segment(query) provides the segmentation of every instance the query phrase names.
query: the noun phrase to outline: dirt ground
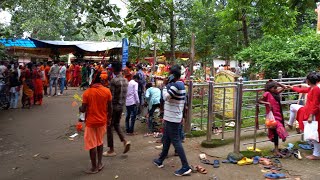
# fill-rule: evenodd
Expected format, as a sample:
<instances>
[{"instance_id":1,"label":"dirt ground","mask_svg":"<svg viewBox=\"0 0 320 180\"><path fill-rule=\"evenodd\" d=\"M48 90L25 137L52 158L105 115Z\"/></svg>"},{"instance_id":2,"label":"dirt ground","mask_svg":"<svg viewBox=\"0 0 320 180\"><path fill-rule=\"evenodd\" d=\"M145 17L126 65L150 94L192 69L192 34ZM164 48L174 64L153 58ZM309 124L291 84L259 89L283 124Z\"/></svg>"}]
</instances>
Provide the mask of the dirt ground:
<instances>
[{"instance_id":1,"label":"dirt ground","mask_svg":"<svg viewBox=\"0 0 320 180\"><path fill-rule=\"evenodd\" d=\"M164 162L165 168L159 169L153 165L152 160L157 157L160 152L153 147L159 145L154 142L156 139L152 137L142 137L146 129L145 124L137 120L136 125L138 135L125 137L133 143L131 149L126 155L122 155L123 147L117 135L115 135L115 148L118 155L110 158L104 157L105 168L100 173L93 175L88 175L82 172L90 166L89 153L83 149L83 136L78 136L72 141L68 139L68 135L76 131L70 127L77 122L77 108L70 106L73 101L73 96L76 90L68 90L67 95L56 97L45 98L43 106L35 106L31 109L18 109L14 110L0 111L0 179L7 180L26 180L30 179L39 180L50 179L82 180L93 179L97 180L128 179L144 179L148 180L167 179L165 180L180 178L174 176L173 172L181 167L179 157L173 156L173 148L170 149L170 157ZM258 165L241 166L228 164L221 164L220 168L214 169L213 166L201 164L204 167L208 170L208 174L204 175L199 173L194 173L181 179L197 180L200 179L219 179L223 180L234 179L251 179L249 180L263 179L262 167ZM281 160L286 173L290 179L300 178L301 179L319 179L320 171L320 161L298 160L294 158ZM205 137L197 138L187 139L184 145L188 160L191 165L195 165L200 164L198 155L202 152L206 152L210 160L218 159L221 160L227 156L227 154L233 150L233 144L222 147L211 149L206 149L200 148L200 143ZM259 145L262 146L272 147L271 142ZM303 156L311 153L303 151Z\"/></svg>"}]
</instances>

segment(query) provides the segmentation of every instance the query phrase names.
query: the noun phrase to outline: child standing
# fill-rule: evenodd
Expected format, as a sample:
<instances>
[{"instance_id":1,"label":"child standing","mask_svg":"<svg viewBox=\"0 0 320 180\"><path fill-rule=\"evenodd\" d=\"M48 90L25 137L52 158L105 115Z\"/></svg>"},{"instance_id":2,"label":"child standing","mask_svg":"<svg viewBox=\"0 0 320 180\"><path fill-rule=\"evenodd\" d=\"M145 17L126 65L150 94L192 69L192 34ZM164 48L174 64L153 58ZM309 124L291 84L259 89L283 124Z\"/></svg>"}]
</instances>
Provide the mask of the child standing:
<instances>
[{"instance_id":1,"label":"child standing","mask_svg":"<svg viewBox=\"0 0 320 180\"><path fill-rule=\"evenodd\" d=\"M275 147L274 151L274 155L282 157L283 156L279 151L278 144L279 146L279 137L281 138L283 142L285 141L288 134L285 129L284 126L284 122L281 104L280 100L280 95L279 95L282 91L286 89L287 88L283 85L272 80L270 80L266 83L265 88L265 92L258 102L261 104L265 104L266 108L266 114L267 114L271 111L273 114L277 123L276 127L273 129L268 128L268 138L273 142L274 142ZM279 89L277 88L280 87Z\"/></svg>"}]
</instances>

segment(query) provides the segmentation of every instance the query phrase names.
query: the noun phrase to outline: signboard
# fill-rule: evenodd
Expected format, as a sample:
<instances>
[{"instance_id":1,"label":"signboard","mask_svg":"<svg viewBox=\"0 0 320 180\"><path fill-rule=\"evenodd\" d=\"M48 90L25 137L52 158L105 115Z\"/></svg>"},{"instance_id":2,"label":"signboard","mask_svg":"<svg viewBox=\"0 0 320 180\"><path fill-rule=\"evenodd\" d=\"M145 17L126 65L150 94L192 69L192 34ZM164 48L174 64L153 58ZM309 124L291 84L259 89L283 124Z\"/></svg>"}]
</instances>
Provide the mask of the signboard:
<instances>
[{"instance_id":1,"label":"signboard","mask_svg":"<svg viewBox=\"0 0 320 180\"><path fill-rule=\"evenodd\" d=\"M229 119L230 118L231 119L235 117L235 113L236 95L236 89L232 87L228 88L224 88L226 89L225 100L225 117ZM215 77L215 83L234 82L235 82L238 77L236 74L230 71L220 71ZM217 99L215 99L215 111L217 111L222 112L223 108L223 104L224 90L223 88L215 88L214 90L214 94ZM223 116L222 113L221 116Z\"/></svg>"},{"instance_id":2,"label":"signboard","mask_svg":"<svg viewBox=\"0 0 320 180\"><path fill-rule=\"evenodd\" d=\"M129 54L129 45L128 40L127 38L123 38L122 41L122 67L124 68L126 65L127 60L128 62Z\"/></svg>"}]
</instances>

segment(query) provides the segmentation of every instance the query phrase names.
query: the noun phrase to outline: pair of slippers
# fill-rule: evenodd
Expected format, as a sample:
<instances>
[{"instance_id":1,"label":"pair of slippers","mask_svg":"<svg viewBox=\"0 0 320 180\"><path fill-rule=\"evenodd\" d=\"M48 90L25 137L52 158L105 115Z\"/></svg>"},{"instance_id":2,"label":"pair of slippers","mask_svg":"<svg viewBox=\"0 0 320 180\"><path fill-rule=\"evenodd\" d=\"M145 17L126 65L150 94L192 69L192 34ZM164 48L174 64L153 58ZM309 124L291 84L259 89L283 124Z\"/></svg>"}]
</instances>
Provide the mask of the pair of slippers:
<instances>
[{"instance_id":1,"label":"pair of slippers","mask_svg":"<svg viewBox=\"0 0 320 180\"><path fill-rule=\"evenodd\" d=\"M211 165L213 165L214 168L219 168L220 166L220 161L219 160L215 160L212 162L207 159L201 159L200 162L204 164Z\"/></svg>"},{"instance_id":2,"label":"pair of slippers","mask_svg":"<svg viewBox=\"0 0 320 180\"><path fill-rule=\"evenodd\" d=\"M195 165L197 166L192 167L194 166L190 166L191 169L193 173L199 172L199 173L203 174L207 174L208 173L206 169L203 167L199 165Z\"/></svg>"}]
</instances>

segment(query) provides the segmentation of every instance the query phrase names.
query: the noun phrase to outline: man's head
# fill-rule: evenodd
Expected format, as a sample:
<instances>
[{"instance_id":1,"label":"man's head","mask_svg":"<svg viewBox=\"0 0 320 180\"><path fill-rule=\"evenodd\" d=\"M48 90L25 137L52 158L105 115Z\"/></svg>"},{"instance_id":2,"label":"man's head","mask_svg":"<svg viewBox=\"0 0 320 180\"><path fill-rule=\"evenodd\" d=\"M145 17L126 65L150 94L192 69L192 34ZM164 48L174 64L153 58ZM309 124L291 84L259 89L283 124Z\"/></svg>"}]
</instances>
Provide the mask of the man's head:
<instances>
[{"instance_id":1,"label":"man's head","mask_svg":"<svg viewBox=\"0 0 320 180\"><path fill-rule=\"evenodd\" d=\"M173 82L175 82L179 80L181 76L181 72L179 68L173 68L170 70L170 74L173 75L174 79Z\"/></svg>"},{"instance_id":2,"label":"man's head","mask_svg":"<svg viewBox=\"0 0 320 180\"><path fill-rule=\"evenodd\" d=\"M141 64L137 64L136 69L137 67L138 72L140 70L142 70L142 65Z\"/></svg>"},{"instance_id":3,"label":"man's head","mask_svg":"<svg viewBox=\"0 0 320 180\"><path fill-rule=\"evenodd\" d=\"M126 67L131 68L131 64L128 60L126 63Z\"/></svg>"},{"instance_id":4,"label":"man's head","mask_svg":"<svg viewBox=\"0 0 320 180\"><path fill-rule=\"evenodd\" d=\"M111 64L113 65L112 66L114 74L118 75L121 71L122 70L122 66L119 62L115 62Z\"/></svg>"},{"instance_id":5,"label":"man's head","mask_svg":"<svg viewBox=\"0 0 320 180\"><path fill-rule=\"evenodd\" d=\"M133 76L133 81L134 79L137 83L138 82L140 78L138 74L137 74Z\"/></svg>"},{"instance_id":6,"label":"man's head","mask_svg":"<svg viewBox=\"0 0 320 180\"><path fill-rule=\"evenodd\" d=\"M148 89L153 86L152 83L150 83L150 82L146 84L146 89Z\"/></svg>"},{"instance_id":7,"label":"man's head","mask_svg":"<svg viewBox=\"0 0 320 180\"><path fill-rule=\"evenodd\" d=\"M101 83L101 79L100 75L101 77L101 72L99 71L97 71L95 77L94 75L93 84L97 83Z\"/></svg>"}]
</instances>

